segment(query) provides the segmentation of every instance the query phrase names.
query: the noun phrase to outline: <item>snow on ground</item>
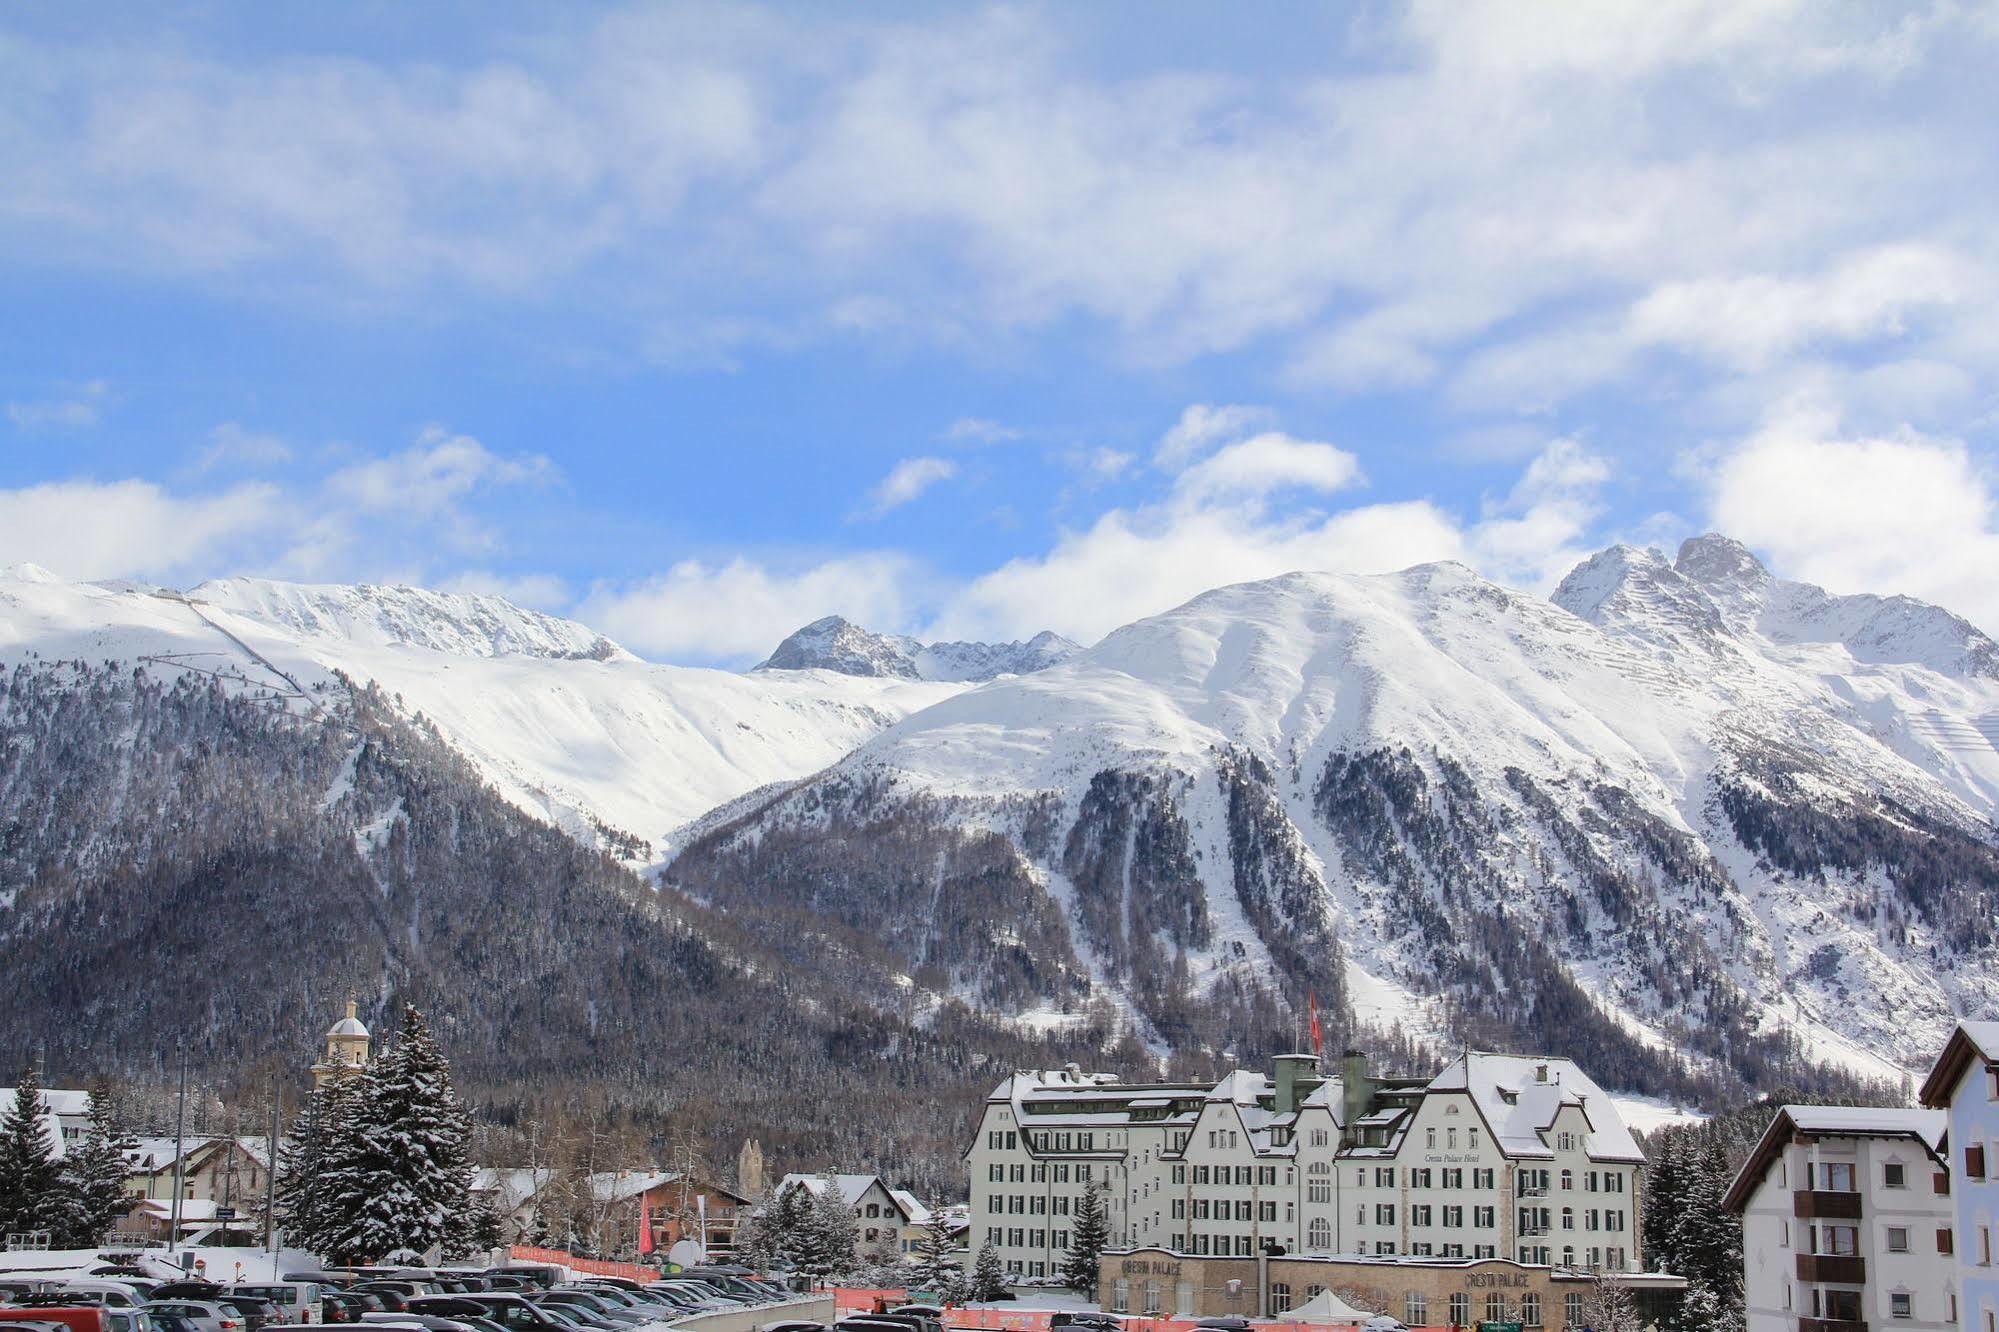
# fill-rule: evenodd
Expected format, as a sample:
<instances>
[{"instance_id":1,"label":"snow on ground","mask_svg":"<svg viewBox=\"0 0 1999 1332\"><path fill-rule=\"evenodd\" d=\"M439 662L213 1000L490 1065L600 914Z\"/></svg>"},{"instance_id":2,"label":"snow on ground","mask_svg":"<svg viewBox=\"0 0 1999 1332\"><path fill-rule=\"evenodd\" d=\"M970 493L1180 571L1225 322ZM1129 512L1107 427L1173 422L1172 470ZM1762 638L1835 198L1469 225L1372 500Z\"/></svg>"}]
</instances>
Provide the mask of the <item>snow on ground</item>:
<instances>
[{"instance_id":1,"label":"snow on ground","mask_svg":"<svg viewBox=\"0 0 1999 1332\"><path fill-rule=\"evenodd\" d=\"M213 1280L262 1282L280 1279L284 1272L317 1270L323 1260L307 1251L281 1249L275 1256L263 1249L198 1247L168 1252L157 1248L140 1251L140 1264L164 1280L184 1274L177 1261L182 1254L192 1254L192 1260L205 1265L205 1275ZM0 1252L0 1272L55 1277L81 1277L94 1268L114 1261L123 1262L133 1249L112 1247L100 1249Z\"/></svg>"},{"instance_id":2,"label":"snow on ground","mask_svg":"<svg viewBox=\"0 0 1999 1332\"><path fill-rule=\"evenodd\" d=\"M1612 1095L1611 1101L1629 1129L1647 1134L1661 1128L1698 1124L1706 1121L1708 1115L1700 1111L1654 1098L1626 1095Z\"/></svg>"}]
</instances>

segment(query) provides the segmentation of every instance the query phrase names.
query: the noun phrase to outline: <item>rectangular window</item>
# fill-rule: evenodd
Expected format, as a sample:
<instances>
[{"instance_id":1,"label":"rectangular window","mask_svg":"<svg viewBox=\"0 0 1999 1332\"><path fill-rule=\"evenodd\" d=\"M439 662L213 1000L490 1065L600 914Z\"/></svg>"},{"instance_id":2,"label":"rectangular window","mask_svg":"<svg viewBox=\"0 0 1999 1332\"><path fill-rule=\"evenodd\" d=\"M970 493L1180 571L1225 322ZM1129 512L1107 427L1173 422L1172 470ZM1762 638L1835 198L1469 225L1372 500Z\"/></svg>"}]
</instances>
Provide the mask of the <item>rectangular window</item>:
<instances>
[{"instance_id":1,"label":"rectangular window","mask_svg":"<svg viewBox=\"0 0 1999 1332\"><path fill-rule=\"evenodd\" d=\"M1821 1162L1817 1168L1819 1178L1818 1188L1825 1191L1846 1192L1854 1192L1854 1174L1852 1162Z\"/></svg>"},{"instance_id":2,"label":"rectangular window","mask_svg":"<svg viewBox=\"0 0 1999 1332\"><path fill-rule=\"evenodd\" d=\"M1259 1203L1259 1220L1265 1222L1276 1222L1276 1204L1273 1200Z\"/></svg>"},{"instance_id":3,"label":"rectangular window","mask_svg":"<svg viewBox=\"0 0 1999 1332\"><path fill-rule=\"evenodd\" d=\"M1474 1188L1489 1190L1494 1187L1494 1169L1489 1168L1474 1169L1473 1175L1474 1179Z\"/></svg>"},{"instance_id":4,"label":"rectangular window","mask_svg":"<svg viewBox=\"0 0 1999 1332\"><path fill-rule=\"evenodd\" d=\"M1210 1183L1210 1167L1203 1165L1195 1165L1194 1170L1194 1184L1199 1185L1205 1185Z\"/></svg>"},{"instance_id":5,"label":"rectangular window","mask_svg":"<svg viewBox=\"0 0 1999 1332\"><path fill-rule=\"evenodd\" d=\"M1907 1253L1909 1249L1908 1231L1906 1227L1888 1227L1886 1231L1886 1242L1887 1250L1892 1253Z\"/></svg>"},{"instance_id":6,"label":"rectangular window","mask_svg":"<svg viewBox=\"0 0 1999 1332\"><path fill-rule=\"evenodd\" d=\"M1377 1224L1390 1225L1395 1224L1395 1208L1393 1204L1377 1204L1375 1210L1375 1220Z\"/></svg>"},{"instance_id":7,"label":"rectangular window","mask_svg":"<svg viewBox=\"0 0 1999 1332\"><path fill-rule=\"evenodd\" d=\"M1967 1176L1974 1179L1984 1179L1986 1174L1985 1147L1981 1144L1967 1146L1965 1150L1965 1168Z\"/></svg>"},{"instance_id":8,"label":"rectangular window","mask_svg":"<svg viewBox=\"0 0 1999 1332\"><path fill-rule=\"evenodd\" d=\"M1447 1189L1459 1189L1463 1187L1463 1168L1445 1168L1443 1172L1443 1186Z\"/></svg>"},{"instance_id":9,"label":"rectangular window","mask_svg":"<svg viewBox=\"0 0 1999 1332\"><path fill-rule=\"evenodd\" d=\"M1898 1319L1908 1319L1912 1317L1912 1295L1905 1292L1891 1292L1889 1298L1891 1316Z\"/></svg>"},{"instance_id":10,"label":"rectangular window","mask_svg":"<svg viewBox=\"0 0 1999 1332\"><path fill-rule=\"evenodd\" d=\"M1492 1228L1496 1222L1496 1208L1492 1206L1474 1207L1474 1226L1480 1228Z\"/></svg>"},{"instance_id":11,"label":"rectangular window","mask_svg":"<svg viewBox=\"0 0 1999 1332\"><path fill-rule=\"evenodd\" d=\"M1393 1167L1377 1167L1375 1173L1375 1186L1383 1188L1395 1188L1395 1173Z\"/></svg>"},{"instance_id":12,"label":"rectangular window","mask_svg":"<svg viewBox=\"0 0 1999 1332\"><path fill-rule=\"evenodd\" d=\"M1276 1167L1271 1165L1266 1167L1257 1167L1258 1178L1257 1183L1261 1186L1274 1186L1276 1182Z\"/></svg>"},{"instance_id":13,"label":"rectangular window","mask_svg":"<svg viewBox=\"0 0 1999 1332\"><path fill-rule=\"evenodd\" d=\"M1411 1209L1411 1222L1412 1226L1426 1227L1432 1224L1432 1208L1428 1205L1414 1205Z\"/></svg>"},{"instance_id":14,"label":"rectangular window","mask_svg":"<svg viewBox=\"0 0 1999 1332\"><path fill-rule=\"evenodd\" d=\"M1906 1187L1906 1174L1904 1164L1897 1162L1892 1162L1884 1165L1884 1186L1888 1188L1900 1189Z\"/></svg>"},{"instance_id":15,"label":"rectangular window","mask_svg":"<svg viewBox=\"0 0 1999 1332\"><path fill-rule=\"evenodd\" d=\"M1445 1227L1454 1229L1463 1227L1464 1209L1460 1206L1447 1205L1443 1209L1443 1223Z\"/></svg>"},{"instance_id":16,"label":"rectangular window","mask_svg":"<svg viewBox=\"0 0 1999 1332\"><path fill-rule=\"evenodd\" d=\"M1948 1227L1941 1227L1936 1230L1936 1250L1939 1255L1952 1255L1954 1251L1954 1231Z\"/></svg>"}]
</instances>

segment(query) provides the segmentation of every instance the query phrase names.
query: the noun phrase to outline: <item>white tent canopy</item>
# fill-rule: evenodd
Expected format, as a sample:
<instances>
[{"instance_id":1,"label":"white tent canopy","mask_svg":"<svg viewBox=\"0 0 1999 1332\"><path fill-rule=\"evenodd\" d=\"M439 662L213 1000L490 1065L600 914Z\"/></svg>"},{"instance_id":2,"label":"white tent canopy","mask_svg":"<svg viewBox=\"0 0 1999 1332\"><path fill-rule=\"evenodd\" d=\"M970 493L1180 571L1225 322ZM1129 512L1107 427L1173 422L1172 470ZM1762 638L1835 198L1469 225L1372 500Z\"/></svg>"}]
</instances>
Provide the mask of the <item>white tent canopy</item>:
<instances>
[{"instance_id":1,"label":"white tent canopy","mask_svg":"<svg viewBox=\"0 0 1999 1332\"><path fill-rule=\"evenodd\" d=\"M1292 1322L1357 1324L1365 1322L1376 1315L1352 1307L1331 1290L1326 1290L1280 1316L1283 1321Z\"/></svg>"}]
</instances>

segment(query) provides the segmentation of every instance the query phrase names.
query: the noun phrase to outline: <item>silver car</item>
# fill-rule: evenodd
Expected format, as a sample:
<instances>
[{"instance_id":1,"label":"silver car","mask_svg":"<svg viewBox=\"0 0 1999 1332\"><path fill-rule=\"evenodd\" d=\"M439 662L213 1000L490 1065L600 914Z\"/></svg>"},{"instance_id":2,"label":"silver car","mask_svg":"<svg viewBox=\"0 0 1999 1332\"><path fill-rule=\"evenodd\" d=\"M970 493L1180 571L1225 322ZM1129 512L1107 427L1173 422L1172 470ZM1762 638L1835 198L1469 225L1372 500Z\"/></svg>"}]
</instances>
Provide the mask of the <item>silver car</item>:
<instances>
[{"instance_id":1,"label":"silver car","mask_svg":"<svg viewBox=\"0 0 1999 1332\"><path fill-rule=\"evenodd\" d=\"M239 1311L211 1301L168 1299L147 1304L146 1308L176 1315L192 1323L197 1332L244 1332L245 1320Z\"/></svg>"}]
</instances>

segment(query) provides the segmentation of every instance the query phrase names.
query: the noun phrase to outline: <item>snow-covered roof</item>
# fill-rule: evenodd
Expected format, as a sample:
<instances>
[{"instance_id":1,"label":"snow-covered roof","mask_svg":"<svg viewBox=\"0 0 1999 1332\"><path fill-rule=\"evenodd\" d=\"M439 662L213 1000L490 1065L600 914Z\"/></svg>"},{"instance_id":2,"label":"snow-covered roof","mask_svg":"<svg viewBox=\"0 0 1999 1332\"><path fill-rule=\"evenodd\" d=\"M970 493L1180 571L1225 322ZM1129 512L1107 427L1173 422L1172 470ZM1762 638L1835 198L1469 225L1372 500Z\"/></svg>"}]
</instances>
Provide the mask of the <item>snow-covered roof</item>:
<instances>
[{"instance_id":1,"label":"snow-covered roof","mask_svg":"<svg viewBox=\"0 0 1999 1332\"><path fill-rule=\"evenodd\" d=\"M1567 1105L1580 1107L1589 1124L1584 1147L1591 1157L1602 1160L1643 1161L1643 1154L1608 1094L1568 1058L1469 1052L1451 1063L1427 1085L1428 1092L1468 1090L1502 1150L1515 1157L1548 1157L1553 1151L1544 1136Z\"/></svg>"},{"instance_id":2,"label":"snow-covered roof","mask_svg":"<svg viewBox=\"0 0 1999 1332\"><path fill-rule=\"evenodd\" d=\"M175 1139L170 1136L137 1138L133 1149L125 1153L128 1166L135 1173L157 1173L173 1168ZM191 1158L206 1150L233 1141L227 1137L214 1135L185 1135L181 1141L182 1156ZM266 1138L262 1137L234 1138L236 1146L258 1164L267 1164Z\"/></svg>"},{"instance_id":3,"label":"snow-covered roof","mask_svg":"<svg viewBox=\"0 0 1999 1332\"><path fill-rule=\"evenodd\" d=\"M930 1211L909 1190L889 1189L890 1196L904 1215L908 1223L914 1225L925 1225L930 1219Z\"/></svg>"},{"instance_id":4,"label":"snow-covered roof","mask_svg":"<svg viewBox=\"0 0 1999 1332\"><path fill-rule=\"evenodd\" d=\"M842 1202L851 1207L873 1186L879 1184L888 1193L887 1187L878 1176L869 1174L837 1174L832 1177ZM825 1180L822 1176L802 1173L792 1173L784 1176L779 1189L788 1191L794 1187L803 1187L815 1196L823 1195Z\"/></svg>"},{"instance_id":5,"label":"snow-covered roof","mask_svg":"<svg viewBox=\"0 0 1999 1332\"><path fill-rule=\"evenodd\" d=\"M475 1170L471 1187L474 1192L490 1193L501 1210L511 1212L533 1199L554 1177L553 1169L507 1168L482 1167Z\"/></svg>"},{"instance_id":6,"label":"snow-covered roof","mask_svg":"<svg viewBox=\"0 0 1999 1332\"><path fill-rule=\"evenodd\" d=\"M679 1180L681 1176L679 1172L646 1171L625 1171L621 1172L600 1172L592 1175L590 1181L592 1196L599 1202L621 1201L637 1197L662 1185Z\"/></svg>"},{"instance_id":7,"label":"snow-covered roof","mask_svg":"<svg viewBox=\"0 0 1999 1332\"><path fill-rule=\"evenodd\" d=\"M179 1206L179 1214L182 1225L208 1223L217 1220L216 1209L219 1205L214 1199L182 1199ZM163 1221L171 1220L174 1213L174 1205L172 1199L153 1199L140 1202L134 1210L136 1214Z\"/></svg>"},{"instance_id":8,"label":"snow-covered roof","mask_svg":"<svg viewBox=\"0 0 1999 1332\"><path fill-rule=\"evenodd\" d=\"M41 1094L41 1103L48 1112L67 1118L87 1118L90 1110L90 1093L86 1090L43 1088ZM17 1097L17 1090L12 1087L0 1088L0 1107L11 1109Z\"/></svg>"},{"instance_id":9,"label":"snow-covered roof","mask_svg":"<svg viewBox=\"0 0 1999 1332\"><path fill-rule=\"evenodd\" d=\"M1999 1064L1999 1021L1960 1021L1940 1053L1918 1096L1922 1105L1935 1107L1946 1106L1961 1080L1967 1067L1974 1061L1989 1065Z\"/></svg>"},{"instance_id":10,"label":"snow-covered roof","mask_svg":"<svg viewBox=\"0 0 1999 1332\"><path fill-rule=\"evenodd\" d=\"M1723 1206L1741 1213L1779 1154L1798 1135L1869 1137L1904 1137L1914 1140L1942 1164L1942 1145L1948 1126L1948 1113L1940 1109L1798 1105L1779 1106L1766 1130L1724 1194Z\"/></svg>"}]
</instances>

